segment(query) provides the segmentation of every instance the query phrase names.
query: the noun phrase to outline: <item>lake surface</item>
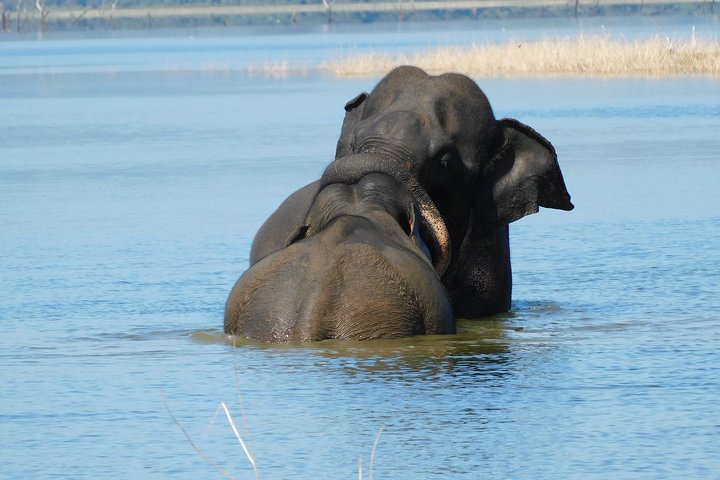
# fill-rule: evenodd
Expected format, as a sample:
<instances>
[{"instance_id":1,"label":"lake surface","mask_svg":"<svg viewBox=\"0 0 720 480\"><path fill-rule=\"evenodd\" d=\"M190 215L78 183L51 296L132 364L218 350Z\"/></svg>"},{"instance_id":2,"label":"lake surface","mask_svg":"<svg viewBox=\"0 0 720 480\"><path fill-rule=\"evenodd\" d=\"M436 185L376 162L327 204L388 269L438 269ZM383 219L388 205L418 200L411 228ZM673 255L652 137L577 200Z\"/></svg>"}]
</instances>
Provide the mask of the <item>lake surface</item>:
<instances>
[{"instance_id":1,"label":"lake surface","mask_svg":"<svg viewBox=\"0 0 720 480\"><path fill-rule=\"evenodd\" d=\"M489 27L429 25L366 31L196 32L158 37L17 39L0 42L0 478L175 479L223 478L195 451L172 415L206 456L237 478L253 478L252 468L222 415L207 432L220 401L225 401L256 457L261 478L357 478L360 455L366 479L375 435L383 428L374 457L374 477L395 479L717 478L720 466L720 78L592 79L481 79L498 117L516 117L544 134L555 145L576 210L568 213L545 210L512 225L514 297L512 312L480 321L462 321L459 335L364 343L324 342L307 346L232 346L221 333L224 302L233 283L246 267L254 231L288 193L317 177L332 158L346 100L373 86L378 78L337 79L315 75L274 78L241 74L211 65L232 65L236 72L255 62L290 60L311 66L334 54L375 48L412 49L437 44L565 31L575 34L600 29L599 23L567 25L493 24ZM718 36L718 23L712 19L604 25L611 34L668 32L687 35L693 23L699 35Z\"/></svg>"}]
</instances>

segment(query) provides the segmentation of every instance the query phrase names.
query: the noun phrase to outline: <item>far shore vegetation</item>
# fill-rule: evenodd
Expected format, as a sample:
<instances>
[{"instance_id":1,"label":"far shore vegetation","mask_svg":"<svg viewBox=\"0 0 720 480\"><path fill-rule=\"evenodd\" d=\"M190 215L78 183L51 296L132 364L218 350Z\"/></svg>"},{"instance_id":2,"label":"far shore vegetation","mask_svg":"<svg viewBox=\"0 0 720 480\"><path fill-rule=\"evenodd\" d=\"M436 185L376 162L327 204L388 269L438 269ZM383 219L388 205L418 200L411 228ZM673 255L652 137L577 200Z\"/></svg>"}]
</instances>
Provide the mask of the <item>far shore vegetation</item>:
<instances>
[{"instance_id":1,"label":"far shore vegetation","mask_svg":"<svg viewBox=\"0 0 720 480\"><path fill-rule=\"evenodd\" d=\"M604 35L546 38L533 41L514 41L431 48L409 54L396 54L384 52L358 52L325 61L317 65L295 64L288 60L237 67L223 63L209 63L202 67L204 75L242 75L264 77L287 77L320 74L338 77L379 76L400 65L416 65L431 73L457 72L473 77L572 77L583 76L606 77L644 77L677 75L720 76L720 40L698 39L692 33L688 39L674 39L664 36L633 40L625 40ZM166 73L182 73L181 69L170 69Z\"/></svg>"},{"instance_id":2,"label":"far shore vegetation","mask_svg":"<svg viewBox=\"0 0 720 480\"><path fill-rule=\"evenodd\" d=\"M720 76L720 43L716 40L698 40L693 36L687 40L674 40L668 37L656 37L639 40L627 40L615 39L605 35L561 38L548 38L535 41L513 41L497 44L492 43L453 47L440 47L408 55L397 55L377 53L365 53L325 62L319 67L322 71L338 76L367 76L381 74L399 65L406 64L416 65L430 72L437 73L452 71L475 77L532 76L634 76L699 75Z\"/></svg>"},{"instance_id":3,"label":"far shore vegetation","mask_svg":"<svg viewBox=\"0 0 720 480\"><path fill-rule=\"evenodd\" d=\"M327 22L336 19L349 22L446 20L546 16L599 15L622 12L631 15L677 14L678 10L714 16L715 0L675 0L674 4L659 0L498 0L492 0L493 7L478 7L484 0L449 0L445 2L426 0L377 1L373 0L279 0L261 3L257 0L17 0L14 10L0 0L2 31L7 33L44 32L52 30L86 30L134 28L146 21L146 28L207 26L206 21L216 22L223 17L222 25L272 23ZM232 74L273 77L319 74L341 77L354 76L380 76L396 66L407 64L416 65L432 73L453 71L475 77L612 76L720 75L720 42L718 38L696 38L694 28L683 39L663 36L628 40L607 35L573 36L433 48L409 54L359 51L315 65L298 65L291 60L257 65L241 66L211 63L201 67L206 74ZM170 66L167 73L179 73Z\"/></svg>"},{"instance_id":4,"label":"far shore vegetation","mask_svg":"<svg viewBox=\"0 0 720 480\"><path fill-rule=\"evenodd\" d=\"M19 34L32 32L134 30L144 29L226 27L253 25L304 25L330 23L422 22L430 21L570 17L640 15L644 16L665 15L720 15L720 0L266 0L0 0L0 33L14 33Z\"/></svg>"}]
</instances>

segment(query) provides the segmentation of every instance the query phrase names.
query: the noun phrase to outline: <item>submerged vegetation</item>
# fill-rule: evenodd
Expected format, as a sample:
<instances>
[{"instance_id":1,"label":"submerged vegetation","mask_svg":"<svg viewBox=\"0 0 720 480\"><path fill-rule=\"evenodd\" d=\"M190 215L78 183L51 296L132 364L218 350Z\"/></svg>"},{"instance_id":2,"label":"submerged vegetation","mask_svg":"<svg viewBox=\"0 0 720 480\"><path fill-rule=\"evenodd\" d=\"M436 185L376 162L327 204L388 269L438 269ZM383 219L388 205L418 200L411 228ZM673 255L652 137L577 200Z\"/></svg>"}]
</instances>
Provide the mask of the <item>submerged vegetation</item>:
<instances>
[{"instance_id":1,"label":"submerged vegetation","mask_svg":"<svg viewBox=\"0 0 720 480\"><path fill-rule=\"evenodd\" d=\"M572 37L548 38L535 41L512 41L500 44L474 44L470 46L440 47L408 55L367 53L340 58L323 63L319 68L324 72L339 76L356 76L381 74L400 64L412 64L436 73L452 71L474 76L507 76L578 75L617 76L690 75L720 75L720 43L716 40L697 40L694 35L689 40L673 40L668 37L656 37L639 40L627 40L615 39L605 35Z\"/></svg>"}]
</instances>

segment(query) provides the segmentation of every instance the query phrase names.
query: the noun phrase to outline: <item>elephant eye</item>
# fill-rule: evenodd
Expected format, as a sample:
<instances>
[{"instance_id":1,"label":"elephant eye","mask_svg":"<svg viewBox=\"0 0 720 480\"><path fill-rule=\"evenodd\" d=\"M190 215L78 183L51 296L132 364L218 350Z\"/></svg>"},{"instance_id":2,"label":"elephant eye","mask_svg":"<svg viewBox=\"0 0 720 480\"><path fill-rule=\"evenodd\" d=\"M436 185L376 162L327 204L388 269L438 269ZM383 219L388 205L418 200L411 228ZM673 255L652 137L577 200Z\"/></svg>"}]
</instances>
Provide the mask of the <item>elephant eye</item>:
<instances>
[{"instance_id":1,"label":"elephant eye","mask_svg":"<svg viewBox=\"0 0 720 480\"><path fill-rule=\"evenodd\" d=\"M436 155L437 163L436 165L442 169L446 169L454 164L454 161L458 156L457 152L453 146L447 146L441 149Z\"/></svg>"},{"instance_id":2,"label":"elephant eye","mask_svg":"<svg viewBox=\"0 0 720 480\"><path fill-rule=\"evenodd\" d=\"M442 168L447 168L452 159L452 154L449 152L444 152L440 157L439 163Z\"/></svg>"},{"instance_id":3,"label":"elephant eye","mask_svg":"<svg viewBox=\"0 0 720 480\"><path fill-rule=\"evenodd\" d=\"M424 174L424 185L434 191L444 191L453 188L455 181L462 173L461 165L462 165L459 153L453 145L446 145L437 152L427 164Z\"/></svg>"}]
</instances>

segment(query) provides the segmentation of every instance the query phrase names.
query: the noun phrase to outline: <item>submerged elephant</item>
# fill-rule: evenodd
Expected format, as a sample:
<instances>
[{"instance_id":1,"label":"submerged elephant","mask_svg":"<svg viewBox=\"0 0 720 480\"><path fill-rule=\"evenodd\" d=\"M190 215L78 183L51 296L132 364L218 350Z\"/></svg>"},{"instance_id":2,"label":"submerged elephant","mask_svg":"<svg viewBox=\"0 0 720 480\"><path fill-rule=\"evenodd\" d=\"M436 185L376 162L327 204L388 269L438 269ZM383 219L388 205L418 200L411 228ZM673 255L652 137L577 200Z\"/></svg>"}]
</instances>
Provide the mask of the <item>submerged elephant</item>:
<instances>
[{"instance_id":1,"label":"submerged elephant","mask_svg":"<svg viewBox=\"0 0 720 480\"><path fill-rule=\"evenodd\" d=\"M315 231L306 227L319 194L332 185L355 185L369 174L378 173L391 177L412 195L421 220L416 243L426 246L436 275L442 283L455 316L478 317L506 311L510 308L512 279L511 275L508 224L538 210L540 206L565 210L573 209L552 144L533 129L513 119L496 120L488 100L475 82L465 76L451 73L432 77L419 68L406 66L395 69L382 79L370 94L362 93L345 105L346 113L336 151L336 160L327 167L321 178L290 195L261 227L253 242L250 261L251 271L264 260L299 242L311 239ZM226 333L242 333L233 317L239 313L231 307L238 288L236 284L226 309L225 328ZM372 318L358 318L360 331L366 325L362 338L382 336L367 333L375 327ZM379 293L360 289L344 292L363 300ZM329 295L316 301L349 302L349 297L334 296ZM282 294L301 280L297 279L273 290ZM260 288L261 282L275 279L258 279L249 288Z\"/></svg>"},{"instance_id":2,"label":"submerged elephant","mask_svg":"<svg viewBox=\"0 0 720 480\"><path fill-rule=\"evenodd\" d=\"M287 240L288 246L264 258L246 271L233 288L226 307L225 330L259 341L272 342L304 342L329 338L375 339L455 332L455 326L451 308L440 279L434 272L428 249L420 234L424 221L412 195L399 183L388 175L375 173L364 176L355 184L334 183L323 188L315 198L305 221Z\"/></svg>"}]
</instances>

